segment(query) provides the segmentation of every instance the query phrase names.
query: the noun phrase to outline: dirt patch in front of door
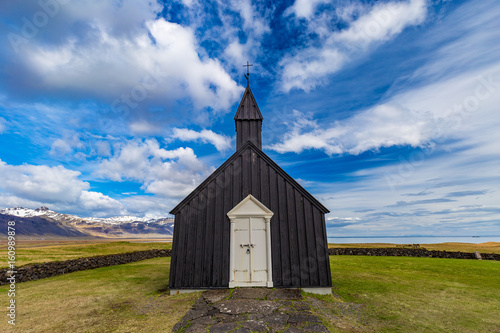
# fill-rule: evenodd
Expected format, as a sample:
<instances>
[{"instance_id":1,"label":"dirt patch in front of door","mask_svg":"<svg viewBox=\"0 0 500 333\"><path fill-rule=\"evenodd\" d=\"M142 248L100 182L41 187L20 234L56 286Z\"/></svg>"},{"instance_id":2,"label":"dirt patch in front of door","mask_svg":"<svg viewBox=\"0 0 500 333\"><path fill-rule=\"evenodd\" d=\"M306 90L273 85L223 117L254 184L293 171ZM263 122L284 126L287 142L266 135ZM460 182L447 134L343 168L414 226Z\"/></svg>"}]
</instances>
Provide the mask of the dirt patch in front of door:
<instances>
[{"instance_id":1,"label":"dirt patch in front of door","mask_svg":"<svg viewBox=\"0 0 500 333\"><path fill-rule=\"evenodd\" d=\"M214 333L231 332L247 333L254 332L284 332L288 333L301 332L329 332L318 317L311 312L310 301L303 299L300 290L296 289L240 288L232 290L226 289L206 291L198 298L193 306L179 322L173 327L173 332L210 332Z\"/></svg>"}]
</instances>

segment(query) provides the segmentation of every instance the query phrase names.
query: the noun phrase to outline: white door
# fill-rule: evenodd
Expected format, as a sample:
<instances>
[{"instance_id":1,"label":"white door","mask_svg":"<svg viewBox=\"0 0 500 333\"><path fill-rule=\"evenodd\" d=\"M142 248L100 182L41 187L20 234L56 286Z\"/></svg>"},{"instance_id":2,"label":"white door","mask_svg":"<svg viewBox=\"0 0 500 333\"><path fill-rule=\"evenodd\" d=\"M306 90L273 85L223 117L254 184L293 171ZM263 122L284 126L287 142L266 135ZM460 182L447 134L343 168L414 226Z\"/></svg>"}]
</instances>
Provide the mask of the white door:
<instances>
[{"instance_id":1,"label":"white door","mask_svg":"<svg viewBox=\"0 0 500 333\"><path fill-rule=\"evenodd\" d=\"M251 264L250 235L250 218L238 218L235 223L234 236L235 241L233 250L235 254L234 263L234 278L235 282L240 282L251 283Z\"/></svg>"},{"instance_id":2,"label":"white door","mask_svg":"<svg viewBox=\"0 0 500 333\"><path fill-rule=\"evenodd\" d=\"M236 219L234 232L235 246L234 276L235 286L245 286L249 284L256 285L266 285L267 279L267 252L265 219L262 217L242 217Z\"/></svg>"},{"instance_id":3,"label":"white door","mask_svg":"<svg viewBox=\"0 0 500 333\"><path fill-rule=\"evenodd\" d=\"M270 221L273 215L271 211L251 195L249 195L237 205L227 214L230 219L231 224L230 255L230 278L229 287L231 288L239 286L244 287L264 286L273 287L272 277Z\"/></svg>"}]
</instances>

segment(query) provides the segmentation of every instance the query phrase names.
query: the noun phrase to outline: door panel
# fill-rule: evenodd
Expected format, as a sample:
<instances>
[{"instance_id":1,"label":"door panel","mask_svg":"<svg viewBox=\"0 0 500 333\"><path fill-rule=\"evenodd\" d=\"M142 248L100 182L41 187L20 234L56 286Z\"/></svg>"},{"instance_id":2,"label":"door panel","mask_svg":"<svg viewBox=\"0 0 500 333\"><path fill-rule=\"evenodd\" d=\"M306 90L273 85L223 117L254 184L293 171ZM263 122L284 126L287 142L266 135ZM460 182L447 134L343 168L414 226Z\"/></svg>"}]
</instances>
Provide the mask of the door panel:
<instances>
[{"instance_id":1,"label":"door panel","mask_svg":"<svg viewBox=\"0 0 500 333\"><path fill-rule=\"evenodd\" d=\"M251 256L252 264L251 266L252 270L252 282L263 282L267 281L267 260L266 237L265 222L264 218L258 217L256 218L251 218L251 238L254 245L252 249L252 258Z\"/></svg>"},{"instance_id":2,"label":"door panel","mask_svg":"<svg viewBox=\"0 0 500 333\"><path fill-rule=\"evenodd\" d=\"M235 248L235 267L234 265L235 273L235 281L244 282L250 282L250 256L247 252L248 247L241 247L241 244L250 244L250 238L249 228L250 218L239 218L236 220L235 231L235 240L234 244Z\"/></svg>"},{"instance_id":3,"label":"door panel","mask_svg":"<svg viewBox=\"0 0 500 333\"><path fill-rule=\"evenodd\" d=\"M237 218L236 221L234 234L235 240L234 245L235 261L234 265L235 273L235 282L249 283L258 282L267 282L267 253L265 221L262 217L253 217L251 218Z\"/></svg>"}]
</instances>

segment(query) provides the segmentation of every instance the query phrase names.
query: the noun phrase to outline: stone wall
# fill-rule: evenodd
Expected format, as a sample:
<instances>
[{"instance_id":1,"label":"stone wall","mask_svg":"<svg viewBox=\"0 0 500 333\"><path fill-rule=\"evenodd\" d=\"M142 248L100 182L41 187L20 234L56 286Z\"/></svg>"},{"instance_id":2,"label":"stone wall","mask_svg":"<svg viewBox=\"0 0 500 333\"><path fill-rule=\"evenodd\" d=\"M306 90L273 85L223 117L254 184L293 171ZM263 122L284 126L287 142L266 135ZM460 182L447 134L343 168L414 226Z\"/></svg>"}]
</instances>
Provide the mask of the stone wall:
<instances>
[{"instance_id":1,"label":"stone wall","mask_svg":"<svg viewBox=\"0 0 500 333\"><path fill-rule=\"evenodd\" d=\"M161 249L162 250L154 249L152 250L88 257L63 261L29 265L17 268L16 279L16 283L40 279L73 272L134 262L159 257L171 257L171 250ZM474 253L439 251L431 251L424 249L394 248L329 248L329 255L354 255L377 256L397 256L420 257L446 258L461 259L476 259ZM0 270L0 285L8 284L7 278L10 276L7 273L9 269L4 268ZM483 260L495 260L500 261L500 254L485 254L481 254Z\"/></svg>"},{"instance_id":2,"label":"stone wall","mask_svg":"<svg viewBox=\"0 0 500 333\"><path fill-rule=\"evenodd\" d=\"M171 250L163 249L152 249L154 250L139 251L135 252L96 256L55 262L50 262L23 266L16 269L15 279L16 283L50 277L72 272L122 264L144 260L159 257L169 257L171 254ZM0 270L0 285L8 284L7 278L9 269L5 268Z\"/></svg>"},{"instance_id":3,"label":"stone wall","mask_svg":"<svg viewBox=\"0 0 500 333\"><path fill-rule=\"evenodd\" d=\"M420 257L444 258L459 259L476 259L475 255L474 253L458 252L440 251L421 249L399 248L329 248L329 255L354 255L377 256L397 256ZM480 253L483 260L500 260L500 254L488 254Z\"/></svg>"}]
</instances>

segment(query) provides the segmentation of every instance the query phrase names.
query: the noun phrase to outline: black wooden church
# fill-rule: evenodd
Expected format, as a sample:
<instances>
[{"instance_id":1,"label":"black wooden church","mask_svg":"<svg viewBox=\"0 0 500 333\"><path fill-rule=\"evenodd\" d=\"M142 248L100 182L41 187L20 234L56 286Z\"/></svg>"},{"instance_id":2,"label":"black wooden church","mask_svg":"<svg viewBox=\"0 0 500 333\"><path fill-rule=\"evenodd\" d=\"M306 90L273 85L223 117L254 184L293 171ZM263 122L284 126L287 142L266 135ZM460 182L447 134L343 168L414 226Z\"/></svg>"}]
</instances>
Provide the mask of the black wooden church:
<instances>
[{"instance_id":1,"label":"black wooden church","mask_svg":"<svg viewBox=\"0 0 500 333\"><path fill-rule=\"evenodd\" d=\"M314 292L329 293L332 284L327 245L325 215L329 211L262 151L261 135L263 118L248 84L235 115L237 139L237 151L171 211L175 218L175 223L169 285L171 292L183 292L200 289L244 287L299 287Z\"/></svg>"}]
</instances>

